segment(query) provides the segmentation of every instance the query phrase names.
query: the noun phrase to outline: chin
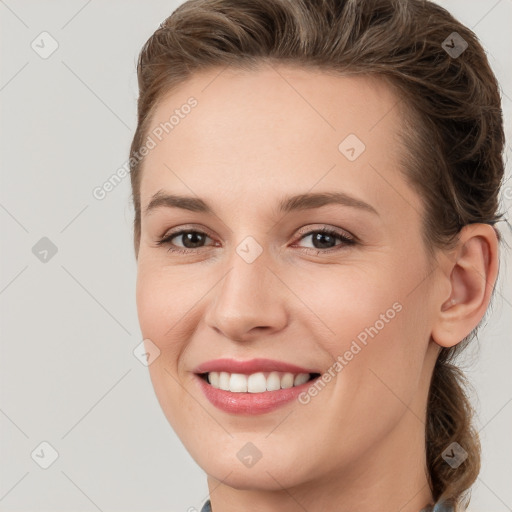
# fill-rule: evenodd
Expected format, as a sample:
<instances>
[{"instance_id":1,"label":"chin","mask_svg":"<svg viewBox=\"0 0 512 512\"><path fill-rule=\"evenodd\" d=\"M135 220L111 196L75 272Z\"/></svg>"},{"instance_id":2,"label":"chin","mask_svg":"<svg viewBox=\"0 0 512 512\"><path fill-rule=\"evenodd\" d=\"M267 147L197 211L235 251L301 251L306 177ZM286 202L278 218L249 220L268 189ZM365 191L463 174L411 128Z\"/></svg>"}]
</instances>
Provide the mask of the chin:
<instances>
[{"instance_id":1,"label":"chin","mask_svg":"<svg viewBox=\"0 0 512 512\"><path fill-rule=\"evenodd\" d=\"M233 464L220 466L207 463L201 466L207 474L226 485L238 490L249 491L254 490L277 491L287 488L291 488L300 483L296 476L292 474L290 469L281 472L271 465L267 467L254 468L234 467Z\"/></svg>"},{"instance_id":2,"label":"chin","mask_svg":"<svg viewBox=\"0 0 512 512\"><path fill-rule=\"evenodd\" d=\"M205 458L206 450L197 456L191 454L198 465L211 477L233 488L240 490L259 490L276 491L296 486L311 478L312 470L311 466L305 466L305 460L297 460L296 449L291 447L289 458L282 454L273 453L269 455L263 455L254 465L247 467L237 457L235 451L228 448L218 452L210 450ZM234 456L228 456L231 452Z\"/></svg>"}]
</instances>

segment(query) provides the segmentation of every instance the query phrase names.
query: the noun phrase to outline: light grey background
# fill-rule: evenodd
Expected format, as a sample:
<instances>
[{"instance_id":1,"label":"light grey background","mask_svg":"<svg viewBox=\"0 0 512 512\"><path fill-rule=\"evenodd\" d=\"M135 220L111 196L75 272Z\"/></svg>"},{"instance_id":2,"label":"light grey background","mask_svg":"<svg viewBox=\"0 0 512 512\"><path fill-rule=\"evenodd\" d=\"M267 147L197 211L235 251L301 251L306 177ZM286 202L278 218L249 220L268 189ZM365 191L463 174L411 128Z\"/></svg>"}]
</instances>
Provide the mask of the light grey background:
<instances>
[{"instance_id":1,"label":"light grey background","mask_svg":"<svg viewBox=\"0 0 512 512\"><path fill-rule=\"evenodd\" d=\"M190 458L164 417L151 386L148 371L132 353L141 340L135 304L136 265L132 245L132 211L128 176L101 201L94 198L92 192L125 164L136 121L136 59L141 45L181 1L42 1L0 0L1 67L0 86L1 165L2 175L0 198L1 245L0 304L1 309L0 484L0 511L178 511L199 509L208 493L205 474ZM483 447L483 468L473 492L471 512L503 512L512 510L512 400L511 363L512 302L509 252L502 252L501 275L491 315L469 355L467 372L474 385ZM509 143L512 89L512 39L508 28L512 19L512 0L452 0L439 2L478 34L500 81ZM39 43L45 30L58 42L58 49L44 60L30 45ZM43 263L31 250L43 236L51 240L58 252ZM49 460L50 449L40 443L47 442L58 452L58 459L45 470L35 461ZM512 206L512 180L508 181L504 196L506 209ZM501 229L511 246L511 231L501 222ZM45 38L46 51L52 42Z\"/></svg>"}]
</instances>

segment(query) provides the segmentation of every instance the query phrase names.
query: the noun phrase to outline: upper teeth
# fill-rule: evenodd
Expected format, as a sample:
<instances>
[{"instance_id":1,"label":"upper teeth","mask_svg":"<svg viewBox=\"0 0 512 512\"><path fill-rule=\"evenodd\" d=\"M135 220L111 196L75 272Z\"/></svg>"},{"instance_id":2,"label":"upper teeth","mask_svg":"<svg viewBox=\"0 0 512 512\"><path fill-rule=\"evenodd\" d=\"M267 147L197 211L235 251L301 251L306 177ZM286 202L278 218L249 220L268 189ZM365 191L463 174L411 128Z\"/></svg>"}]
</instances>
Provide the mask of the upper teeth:
<instances>
[{"instance_id":1,"label":"upper teeth","mask_svg":"<svg viewBox=\"0 0 512 512\"><path fill-rule=\"evenodd\" d=\"M236 373L231 374L227 372L212 372L208 373L208 381L215 388L233 392L244 392L257 393L267 391L272 391L289 388L300 385L308 381L311 376L307 373L301 373L297 374L287 373L282 373L273 371L267 374L260 372L248 375Z\"/></svg>"}]
</instances>

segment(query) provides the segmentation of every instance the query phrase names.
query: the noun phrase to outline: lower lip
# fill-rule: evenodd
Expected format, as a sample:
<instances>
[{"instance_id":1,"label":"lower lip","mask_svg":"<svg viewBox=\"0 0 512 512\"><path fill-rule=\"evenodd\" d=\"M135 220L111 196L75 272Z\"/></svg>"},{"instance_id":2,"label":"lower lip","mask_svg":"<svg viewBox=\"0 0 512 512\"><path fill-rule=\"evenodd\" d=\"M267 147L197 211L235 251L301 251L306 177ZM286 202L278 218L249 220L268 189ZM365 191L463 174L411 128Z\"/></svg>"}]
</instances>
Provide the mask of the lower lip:
<instances>
[{"instance_id":1,"label":"lower lip","mask_svg":"<svg viewBox=\"0 0 512 512\"><path fill-rule=\"evenodd\" d=\"M202 378L196 375L202 391L206 397L211 403L222 411L230 413L254 415L266 413L274 410L296 399L300 393L309 388L316 379L313 379L301 385L279 390L256 393L242 392L236 393L215 388Z\"/></svg>"}]
</instances>

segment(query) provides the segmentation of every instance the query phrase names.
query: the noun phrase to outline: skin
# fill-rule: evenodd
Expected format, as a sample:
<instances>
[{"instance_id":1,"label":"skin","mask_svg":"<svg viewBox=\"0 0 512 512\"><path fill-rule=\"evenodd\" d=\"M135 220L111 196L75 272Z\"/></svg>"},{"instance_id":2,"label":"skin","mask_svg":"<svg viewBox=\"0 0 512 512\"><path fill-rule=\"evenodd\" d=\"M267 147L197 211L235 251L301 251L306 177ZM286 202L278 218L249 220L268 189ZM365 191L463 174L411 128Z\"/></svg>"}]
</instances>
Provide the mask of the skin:
<instances>
[{"instance_id":1,"label":"skin","mask_svg":"<svg viewBox=\"0 0 512 512\"><path fill-rule=\"evenodd\" d=\"M436 261L429 261L421 235L422 201L399 172L401 115L396 106L397 99L385 83L368 77L343 77L287 66L264 65L253 71L218 69L198 73L162 100L154 116L152 127L164 121L192 95L199 104L146 156L140 190L143 211L158 190L204 199L216 213L209 214L162 206L142 216L137 282L137 307L142 334L161 351L148 370L162 410L194 460L207 472L212 508L215 512L248 511L418 511L433 501L427 481L425 454L425 412L431 375L440 347L454 346L476 326L486 311L497 274L497 239L492 227L478 223L462 229L459 245L452 251L437 251ZM222 357L245 360L263 356L326 372L365 328L372 326L396 302L402 308L307 405L294 401L270 413L254 416L228 414L214 407L201 393L192 371L199 363ZM302 193L342 191L371 205L378 215L341 204L280 214L276 205L285 196ZM173 253L155 243L174 227L206 232L207 238L188 254ZM353 246L334 238L329 253L305 234L325 226L357 238ZM352 132L367 146L357 159L349 162L337 147ZM262 249L260 257L248 264L235 250L248 235L254 238ZM253 467L246 467L237 457L238 450L251 441L263 455ZM187 247L182 235L171 240L176 249Z\"/></svg>"}]
</instances>

